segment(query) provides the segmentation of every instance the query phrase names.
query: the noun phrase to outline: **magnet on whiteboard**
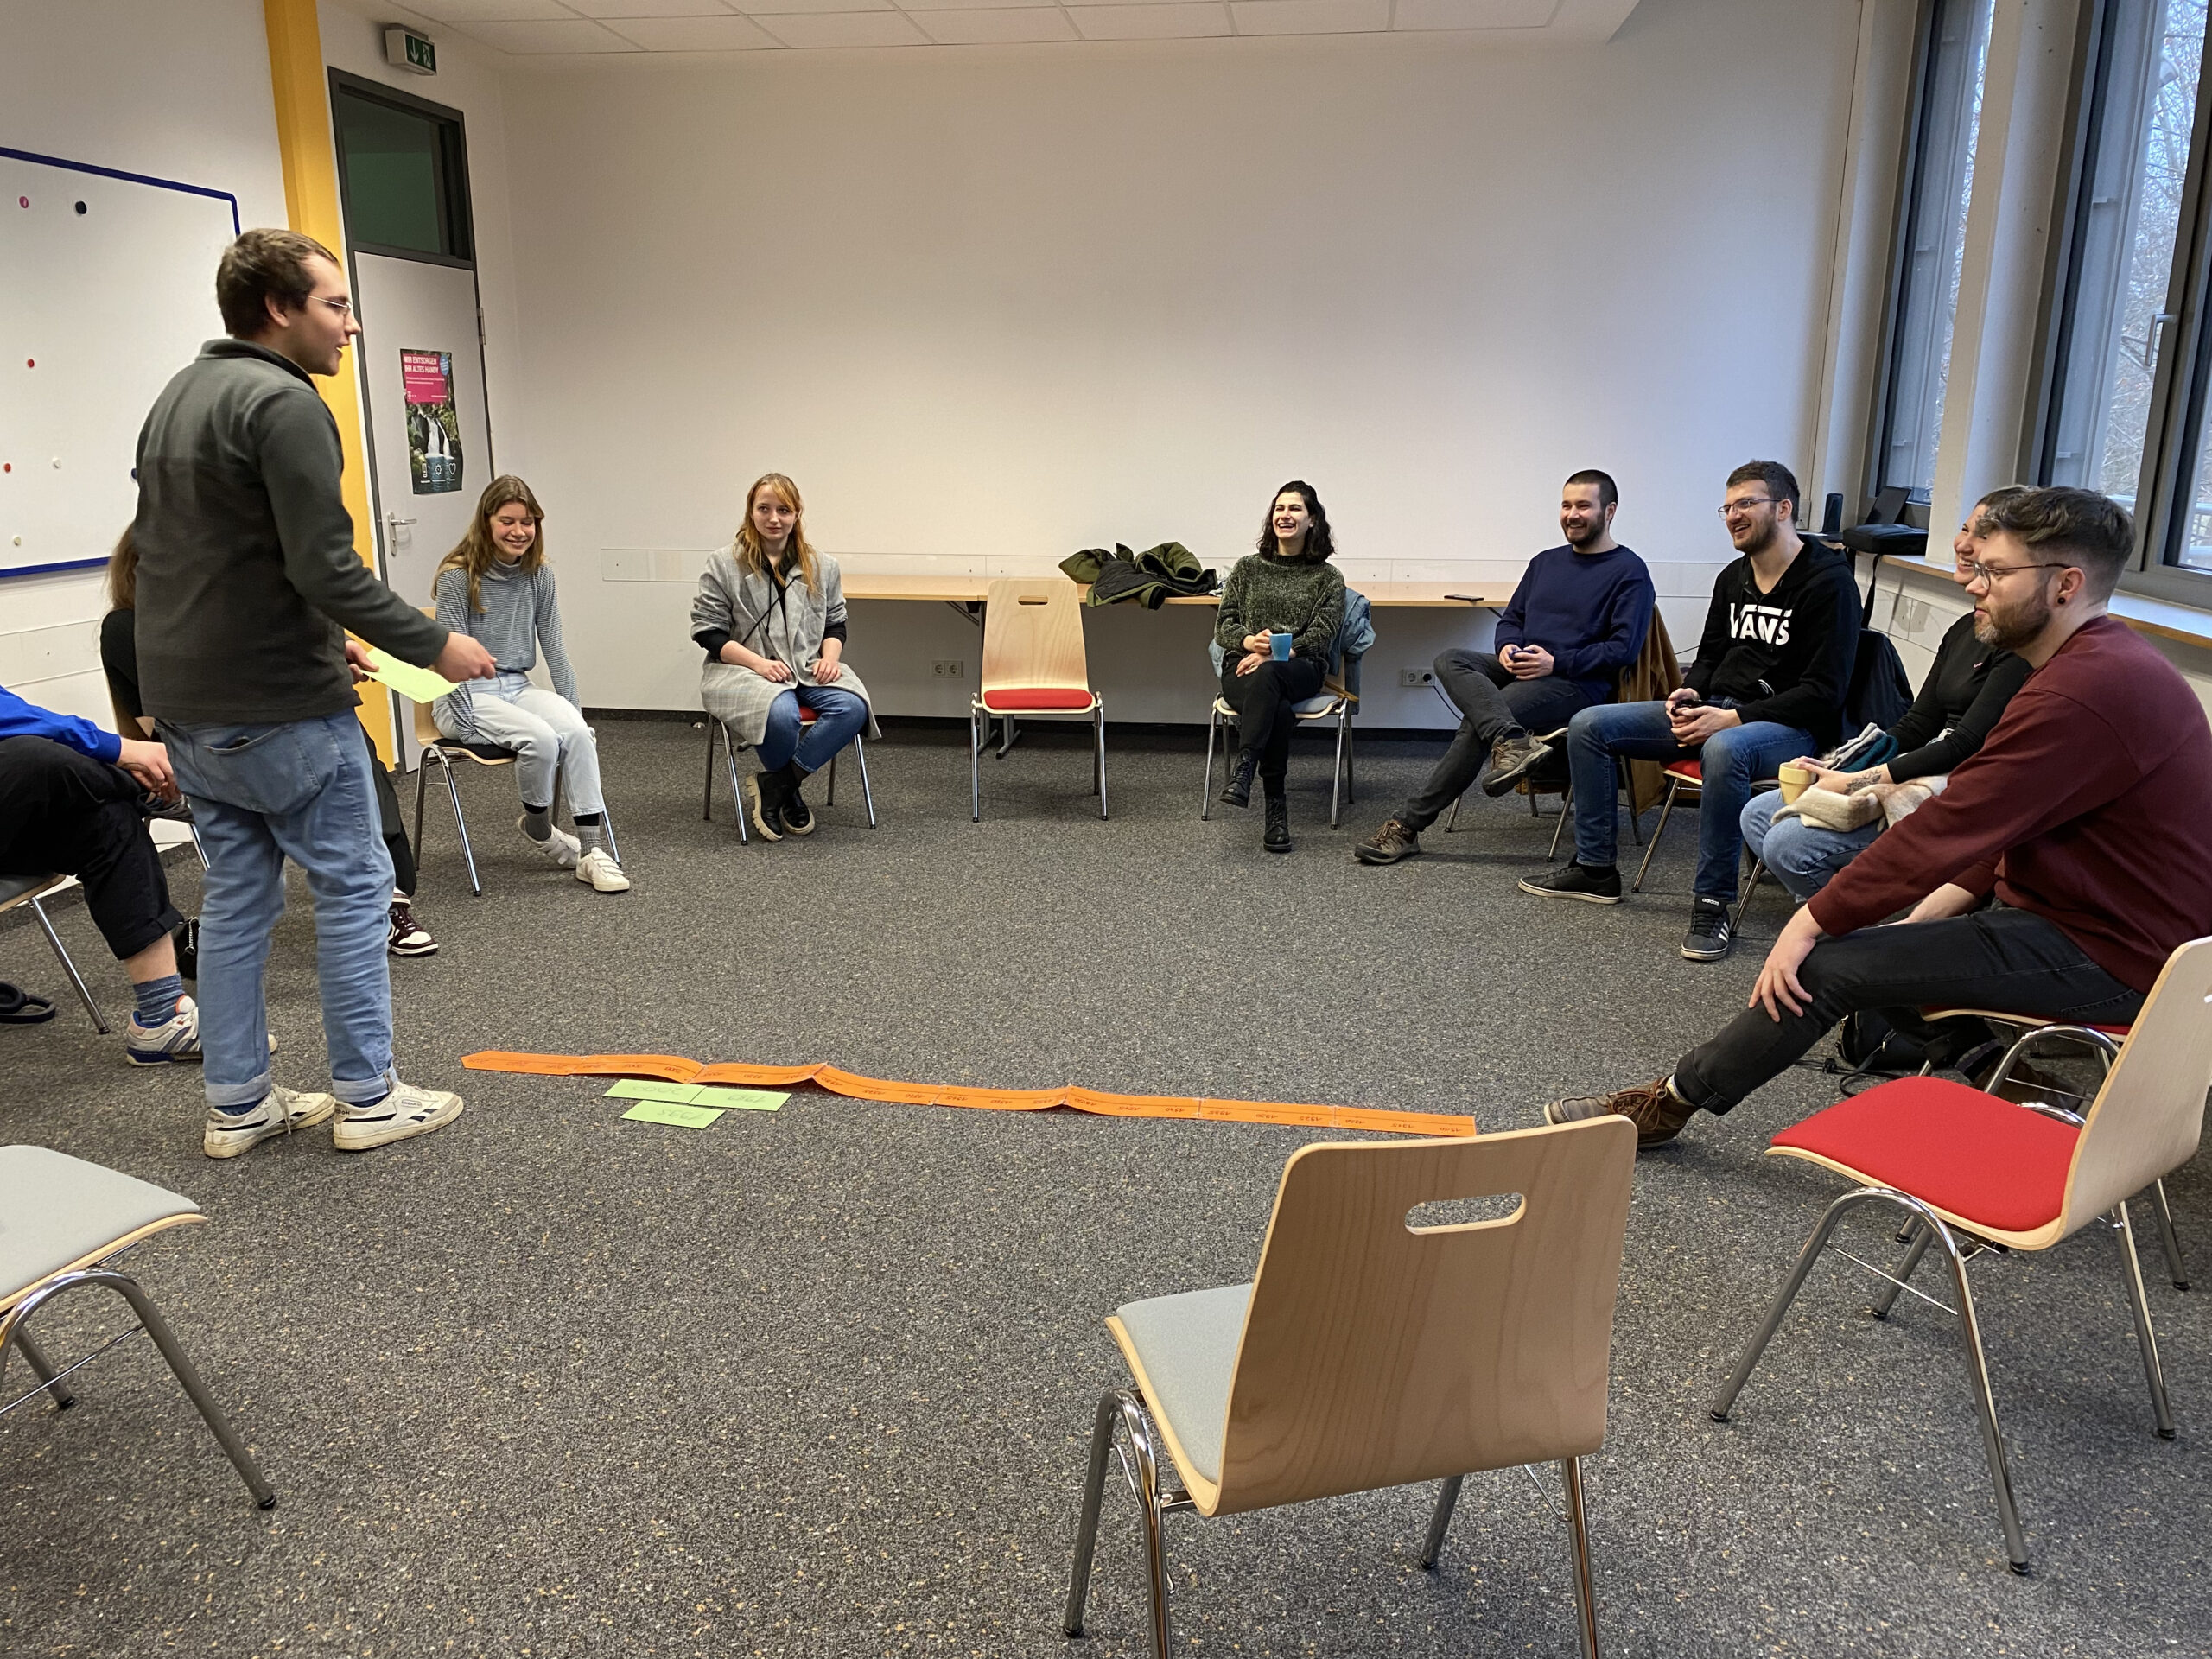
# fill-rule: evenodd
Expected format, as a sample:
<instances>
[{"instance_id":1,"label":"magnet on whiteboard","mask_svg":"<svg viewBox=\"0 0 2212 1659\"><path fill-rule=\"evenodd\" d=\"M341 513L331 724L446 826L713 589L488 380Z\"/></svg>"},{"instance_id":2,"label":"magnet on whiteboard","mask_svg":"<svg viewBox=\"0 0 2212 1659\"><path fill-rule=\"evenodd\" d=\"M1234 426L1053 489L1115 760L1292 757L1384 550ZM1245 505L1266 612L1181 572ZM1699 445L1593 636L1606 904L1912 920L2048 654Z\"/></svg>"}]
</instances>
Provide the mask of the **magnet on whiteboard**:
<instances>
[{"instance_id":1,"label":"magnet on whiteboard","mask_svg":"<svg viewBox=\"0 0 2212 1659\"><path fill-rule=\"evenodd\" d=\"M17 535L12 537L12 544L16 546L20 547L22 543L22 538L21 535Z\"/></svg>"},{"instance_id":2,"label":"magnet on whiteboard","mask_svg":"<svg viewBox=\"0 0 2212 1659\"><path fill-rule=\"evenodd\" d=\"M52 465L54 469L60 469L62 466L62 459L57 456L53 459Z\"/></svg>"}]
</instances>

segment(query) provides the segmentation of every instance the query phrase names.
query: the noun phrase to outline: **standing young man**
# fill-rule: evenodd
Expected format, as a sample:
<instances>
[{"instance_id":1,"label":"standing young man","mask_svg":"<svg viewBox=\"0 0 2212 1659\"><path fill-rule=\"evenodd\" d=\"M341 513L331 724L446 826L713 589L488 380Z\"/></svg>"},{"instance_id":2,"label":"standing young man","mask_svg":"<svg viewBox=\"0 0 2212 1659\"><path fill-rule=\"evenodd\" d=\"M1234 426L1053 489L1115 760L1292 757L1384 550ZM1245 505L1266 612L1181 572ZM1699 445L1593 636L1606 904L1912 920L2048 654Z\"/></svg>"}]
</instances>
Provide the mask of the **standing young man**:
<instances>
[{"instance_id":1,"label":"standing young man","mask_svg":"<svg viewBox=\"0 0 2212 1659\"><path fill-rule=\"evenodd\" d=\"M471 638L450 635L388 589L359 559L341 493L339 431L309 377L334 375L357 327L343 270L323 246L290 231L254 230L234 241L218 267L216 296L230 338L214 340L163 390L139 438L137 656L145 709L157 724L208 851L197 985L209 1113L202 1145L210 1157L236 1156L269 1136L340 1114L333 1135L340 1150L361 1150L443 1127L463 1109L459 1096L404 1084L394 1071L387 945L393 875L355 712L354 671L366 658L345 629L455 683L493 673L492 658ZM299 1094L270 1081L264 978L271 932L283 911L285 859L302 867L315 898L320 984L333 1094Z\"/></svg>"},{"instance_id":2,"label":"standing young man","mask_svg":"<svg viewBox=\"0 0 2212 1659\"><path fill-rule=\"evenodd\" d=\"M1977 639L2025 659L2031 671L1980 750L1956 767L1944 792L1879 836L1794 915L1770 950L1745 1013L1680 1060L1669 1077L1610 1096L1552 1103L1546 1115L1555 1124L1612 1113L1631 1118L1643 1146L1671 1140L1699 1109L1723 1114L1790 1065L1847 1014L1866 1008L1969 1006L2094 1025L2131 1023L2175 947L2212 932L2212 728L2190 685L2158 651L2106 611L2134 543L2128 513L2105 497L2075 488L2029 490L1985 511L1980 557L1970 564ZM1900 925L1879 925L1910 906Z\"/></svg>"},{"instance_id":3,"label":"standing young man","mask_svg":"<svg viewBox=\"0 0 2212 1659\"><path fill-rule=\"evenodd\" d=\"M1421 791L1353 852L1365 864L1390 864L1420 854L1418 836L1473 783L1487 759L1479 783L1486 795L1501 796L1552 751L1538 736L1564 726L1582 709L1611 699L1617 677L1641 653L1654 608L1654 588L1643 562L1610 533L1618 501L1615 481L1603 471L1586 469L1570 475L1562 489L1559 519L1567 543L1534 556L1496 627L1493 654L1448 650L1433 661L1437 679L1464 717L1452 742Z\"/></svg>"},{"instance_id":4,"label":"standing young man","mask_svg":"<svg viewBox=\"0 0 2212 1659\"><path fill-rule=\"evenodd\" d=\"M1681 688L1663 701L1591 708L1573 717L1568 743L1574 798L1576 851L1573 863L1518 885L1525 893L1606 904L1620 902L1621 883L1615 866L1618 808L1614 757L1700 760L1700 848L1691 923L1680 951L1689 961L1715 961L1729 954L1741 842L1739 819L1754 785L1793 757L1825 751L1837 742L1860 627L1854 585L1844 558L1798 536L1794 521L1799 486L1789 469L1777 461L1753 461L1730 473L1720 512L1738 556L1715 581L1700 646Z\"/></svg>"}]
</instances>

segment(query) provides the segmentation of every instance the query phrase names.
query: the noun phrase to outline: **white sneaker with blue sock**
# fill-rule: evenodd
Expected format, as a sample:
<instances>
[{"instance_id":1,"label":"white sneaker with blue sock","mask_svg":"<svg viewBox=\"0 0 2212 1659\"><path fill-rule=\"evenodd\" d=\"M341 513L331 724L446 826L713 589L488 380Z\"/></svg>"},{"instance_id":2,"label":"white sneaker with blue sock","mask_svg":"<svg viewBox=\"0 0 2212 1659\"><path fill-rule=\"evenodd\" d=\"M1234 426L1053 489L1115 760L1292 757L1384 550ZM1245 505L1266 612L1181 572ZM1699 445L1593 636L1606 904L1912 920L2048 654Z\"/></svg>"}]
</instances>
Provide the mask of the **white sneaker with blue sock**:
<instances>
[{"instance_id":1,"label":"white sneaker with blue sock","mask_svg":"<svg viewBox=\"0 0 2212 1659\"><path fill-rule=\"evenodd\" d=\"M449 1092L425 1090L396 1081L392 1090L379 1101L366 1104L346 1103L334 1128L334 1145L340 1151L362 1151L441 1128L461 1114L463 1099Z\"/></svg>"},{"instance_id":2,"label":"white sneaker with blue sock","mask_svg":"<svg viewBox=\"0 0 2212 1659\"><path fill-rule=\"evenodd\" d=\"M327 1093L302 1093L272 1084L268 1093L252 1107L237 1114L211 1106L203 1135L203 1152L210 1158L225 1159L238 1156L267 1138L321 1123L336 1109L338 1102Z\"/></svg>"},{"instance_id":3,"label":"white sneaker with blue sock","mask_svg":"<svg viewBox=\"0 0 2212 1659\"><path fill-rule=\"evenodd\" d=\"M141 1016L135 1012L127 1025L125 1057L130 1065L146 1066L202 1060L196 1002L189 996L178 996L173 1012L165 1022L151 1025L142 1023Z\"/></svg>"}]
</instances>

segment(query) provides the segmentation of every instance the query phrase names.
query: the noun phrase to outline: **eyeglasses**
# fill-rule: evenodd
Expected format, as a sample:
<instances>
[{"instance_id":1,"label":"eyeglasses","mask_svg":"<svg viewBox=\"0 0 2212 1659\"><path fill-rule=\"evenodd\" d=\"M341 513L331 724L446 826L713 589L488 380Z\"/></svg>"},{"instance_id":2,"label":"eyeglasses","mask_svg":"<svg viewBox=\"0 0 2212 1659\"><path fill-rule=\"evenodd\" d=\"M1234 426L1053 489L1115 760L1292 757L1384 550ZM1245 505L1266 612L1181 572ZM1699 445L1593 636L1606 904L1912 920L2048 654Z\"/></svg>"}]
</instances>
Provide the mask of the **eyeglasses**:
<instances>
[{"instance_id":1,"label":"eyeglasses","mask_svg":"<svg viewBox=\"0 0 2212 1659\"><path fill-rule=\"evenodd\" d=\"M1747 514L1751 508L1763 505L1772 505L1778 499L1764 497L1740 498L1727 503L1715 510L1725 519L1742 514Z\"/></svg>"},{"instance_id":2,"label":"eyeglasses","mask_svg":"<svg viewBox=\"0 0 2212 1659\"><path fill-rule=\"evenodd\" d=\"M2044 562L2028 564L1993 566L1978 561L1967 561L1960 567L1969 573L1969 581L1993 586L1997 578L2007 574L2031 569L2073 568L2066 562Z\"/></svg>"},{"instance_id":3,"label":"eyeglasses","mask_svg":"<svg viewBox=\"0 0 2212 1659\"><path fill-rule=\"evenodd\" d=\"M329 308L349 318L354 318L356 315L350 299L309 295L308 298Z\"/></svg>"}]
</instances>

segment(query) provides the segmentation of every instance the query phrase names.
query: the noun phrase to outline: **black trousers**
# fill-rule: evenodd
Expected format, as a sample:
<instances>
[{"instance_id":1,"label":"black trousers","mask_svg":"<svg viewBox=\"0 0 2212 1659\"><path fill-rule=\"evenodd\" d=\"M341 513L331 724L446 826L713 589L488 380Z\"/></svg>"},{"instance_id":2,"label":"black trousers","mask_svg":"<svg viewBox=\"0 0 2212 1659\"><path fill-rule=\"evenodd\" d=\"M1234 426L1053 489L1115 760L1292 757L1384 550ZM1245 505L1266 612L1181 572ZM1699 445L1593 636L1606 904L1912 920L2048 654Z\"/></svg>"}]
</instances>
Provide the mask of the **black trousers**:
<instances>
[{"instance_id":1,"label":"black trousers","mask_svg":"<svg viewBox=\"0 0 2212 1659\"><path fill-rule=\"evenodd\" d=\"M369 750L371 770L379 810L380 833L391 855L394 870L395 889L411 897L417 884L417 871L395 785L365 726L361 735Z\"/></svg>"},{"instance_id":2,"label":"black trousers","mask_svg":"<svg viewBox=\"0 0 2212 1659\"><path fill-rule=\"evenodd\" d=\"M1233 652L1224 656L1221 677L1224 698L1238 711L1239 747L1258 753L1258 773L1262 779L1281 780L1287 774L1289 741L1296 723L1291 705L1319 695L1325 667L1318 658L1296 655L1285 661L1265 660L1249 675L1238 675L1236 668L1243 653Z\"/></svg>"},{"instance_id":3,"label":"black trousers","mask_svg":"<svg viewBox=\"0 0 2212 1659\"><path fill-rule=\"evenodd\" d=\"M1591 696L1583 686L1554 675L1529 680L1516 679L1494 654L1453 649L1436 657L1433 667L1441 687L1464 715L1449 748L1421 789L1397 816L1402 823L1417 833L1429 826L1474 784L1497 741L1510 734L1542 734L1566 726L1576 713L1604 698Z\"/></svg>"},{"instance_id":4,"label":"black trousers","mask_svg":"<svg viewBox=\"0 0 2212 1659\"><path fill-rule=\"evenodd\" d=\"M1802 1057L1825 1033L1854 1011L1893 1007L1973 1007L2085 1024L2131 1024L2145 999L2099 967L2052 922L2023 911L1998 908L1942 921L1872 928L1816 944L1799 970L1799 981L1811 997L1805 1014L1772 1020L1762 1007L1746 1008L1715 1037L1681 1057L1674 1073L1675 1088L1685 1101L1714 1113L1725 1112Z\"/></svg>"},{"instance_id":5,"label":"black trousers","mask_svg":"<svg viewBox=\"0 0 2212 1659\"><path fill-rule=\"evenodd\" d=\"M132 957L176 929L183 919L170 901L162 868L138 804L143 791L137 781L119 769L41 736L22 736L0 741L0 874L73 874L82 884L91 917L118 960Z\"/></svg>"}]
</instances>

